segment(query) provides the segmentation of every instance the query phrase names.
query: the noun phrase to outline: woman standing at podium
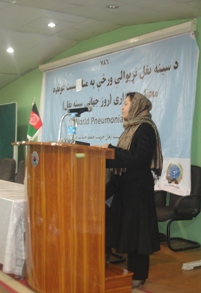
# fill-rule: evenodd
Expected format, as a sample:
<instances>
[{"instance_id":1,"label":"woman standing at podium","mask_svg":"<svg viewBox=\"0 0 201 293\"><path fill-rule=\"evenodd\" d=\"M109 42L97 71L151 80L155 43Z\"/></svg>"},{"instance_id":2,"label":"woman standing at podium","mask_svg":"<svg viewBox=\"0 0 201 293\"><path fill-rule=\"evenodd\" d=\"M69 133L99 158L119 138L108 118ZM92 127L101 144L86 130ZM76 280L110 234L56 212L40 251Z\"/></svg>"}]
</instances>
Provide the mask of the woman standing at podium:
<instances>
[{"instance_id":1,"label":"woman standing at podium","mask_svg":"<svg viewBox=\"0 0 201 293\"><path fill-rule=\"evenodd\" d=\"M155 207L154 196L154 177L161 176L162 164L162 155L159 134L156 126L151 117L150 111L152 107L151 101L139 93L132 92L127 94L122 110L124 131L120 137L117 146L105 144L101 147L108 148L113 148L115 152L115 160L107 160L107 168L112 168L113 174L107 185L106 192L107 196L114 195L106 220L106 252L108 253L111 248L115 248L118 253L127 253L128 257L128 270L134 272L132 284L132 288L136 288L143 284L148 277L149 269L149 255L160 249L158 226Z\"/></svg>"}]
</instances>

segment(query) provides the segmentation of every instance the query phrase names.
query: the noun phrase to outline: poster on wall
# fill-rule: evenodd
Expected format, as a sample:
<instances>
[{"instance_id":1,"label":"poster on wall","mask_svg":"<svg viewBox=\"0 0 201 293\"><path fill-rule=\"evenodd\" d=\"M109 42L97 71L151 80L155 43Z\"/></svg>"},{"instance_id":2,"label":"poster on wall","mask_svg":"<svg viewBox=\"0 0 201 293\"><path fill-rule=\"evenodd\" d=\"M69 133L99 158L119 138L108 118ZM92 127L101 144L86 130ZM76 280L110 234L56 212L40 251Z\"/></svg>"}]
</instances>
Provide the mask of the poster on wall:
<instances>
[{"instance_id":1,"label":"poster on wall","mask_svg":"<svg viewBox=\"0 0 201 293\"><path fill-rule=\"evenodd\" d=\"M101 56L46 72L45 77L44 94L42 98L43 108L42 118L43 122L41 141L57 141L61 118L71 109L86 107L90 110L85 112L78 117L77 140L90 143L90 145L100 145L106 143L116 144L123 130L123 123L121 111L127 92L140 92L152 101L152 118L158 127L161 139L164 160L163 171L160 179L156 184L156 189L166 190L181 195L189 194L190 189L191 137L196 89L197 69L199 52L196 40L192 32L141 45L113 53ZM69 114L65 117L60 134L62 139L66 139Z\"/></svg>"}]
</instances>

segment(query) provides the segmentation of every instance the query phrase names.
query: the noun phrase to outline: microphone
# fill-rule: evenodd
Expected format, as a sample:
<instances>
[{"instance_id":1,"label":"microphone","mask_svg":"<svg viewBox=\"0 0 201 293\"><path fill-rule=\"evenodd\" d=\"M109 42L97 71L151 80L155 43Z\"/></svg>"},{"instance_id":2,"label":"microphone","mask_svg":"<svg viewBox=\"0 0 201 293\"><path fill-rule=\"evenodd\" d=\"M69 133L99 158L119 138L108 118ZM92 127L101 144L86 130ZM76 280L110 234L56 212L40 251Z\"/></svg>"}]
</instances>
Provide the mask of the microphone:
<instances>
[{"instance_id":1,"label":"microphone","mask_svg":"<svg viewBox=\"0 0 201 293\"><path fill-rule=\"evenodd\" d=\"M88 106L86 107L80 108L76 108L68 109L68 113L77 113L79 117L82 113L87 112L91 112L92 111L92 107Z\"/></svg>"}]
</instances>

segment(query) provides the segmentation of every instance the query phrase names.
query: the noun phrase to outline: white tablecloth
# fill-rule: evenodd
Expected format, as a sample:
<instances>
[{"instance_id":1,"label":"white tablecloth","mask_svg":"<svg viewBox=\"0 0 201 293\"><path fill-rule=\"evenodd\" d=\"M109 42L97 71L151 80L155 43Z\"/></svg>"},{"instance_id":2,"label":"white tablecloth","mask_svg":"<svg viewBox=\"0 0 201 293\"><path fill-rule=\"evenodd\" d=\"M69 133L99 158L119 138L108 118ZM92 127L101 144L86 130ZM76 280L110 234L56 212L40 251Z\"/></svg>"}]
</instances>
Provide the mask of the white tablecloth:
<instances>
[{"instance_id":1,"label":"white tablecloth","mask_svg":"<svg viewBox=\"0 0 201 293\"><path fill-rule=\"evenodd\" d=\"M24 243L25 223L25 207L26 203L25 192L25 185L21 184L0 180L0 263L3 264L3 272L7 273L11 273L21 277L25 258L25 247Z\"/></svg>"}]
</instances>

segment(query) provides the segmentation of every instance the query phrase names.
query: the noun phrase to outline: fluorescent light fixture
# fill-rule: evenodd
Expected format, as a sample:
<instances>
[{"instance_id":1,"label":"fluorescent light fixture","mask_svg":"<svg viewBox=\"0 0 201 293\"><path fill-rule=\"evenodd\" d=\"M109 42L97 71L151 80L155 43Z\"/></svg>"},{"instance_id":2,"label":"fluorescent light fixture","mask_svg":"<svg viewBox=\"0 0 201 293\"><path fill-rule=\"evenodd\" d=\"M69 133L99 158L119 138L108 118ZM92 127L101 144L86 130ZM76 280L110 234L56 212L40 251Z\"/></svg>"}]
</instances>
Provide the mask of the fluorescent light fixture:
<instances>
[{"instance_id":1,"label":"fluorescent light fixture","mask_svg":"<svg viewBox=\"0 0 201 293\"><path fill-rule=\"evenodd\" d=\"M14 49L11 47L10 46L7 50L8 53L14 53Z\"/></svg>"},{"instance_id":2,"label":"fluorescent light fixture","mask_svg":"<svg viewBox=\"0 0 201 293\"><path fill-rule=\"evenodd\" d=\"M51 28L55 27L55 23L51 22L48 24L48 27L52 27Z\"/></svg>"}]
</instances>

